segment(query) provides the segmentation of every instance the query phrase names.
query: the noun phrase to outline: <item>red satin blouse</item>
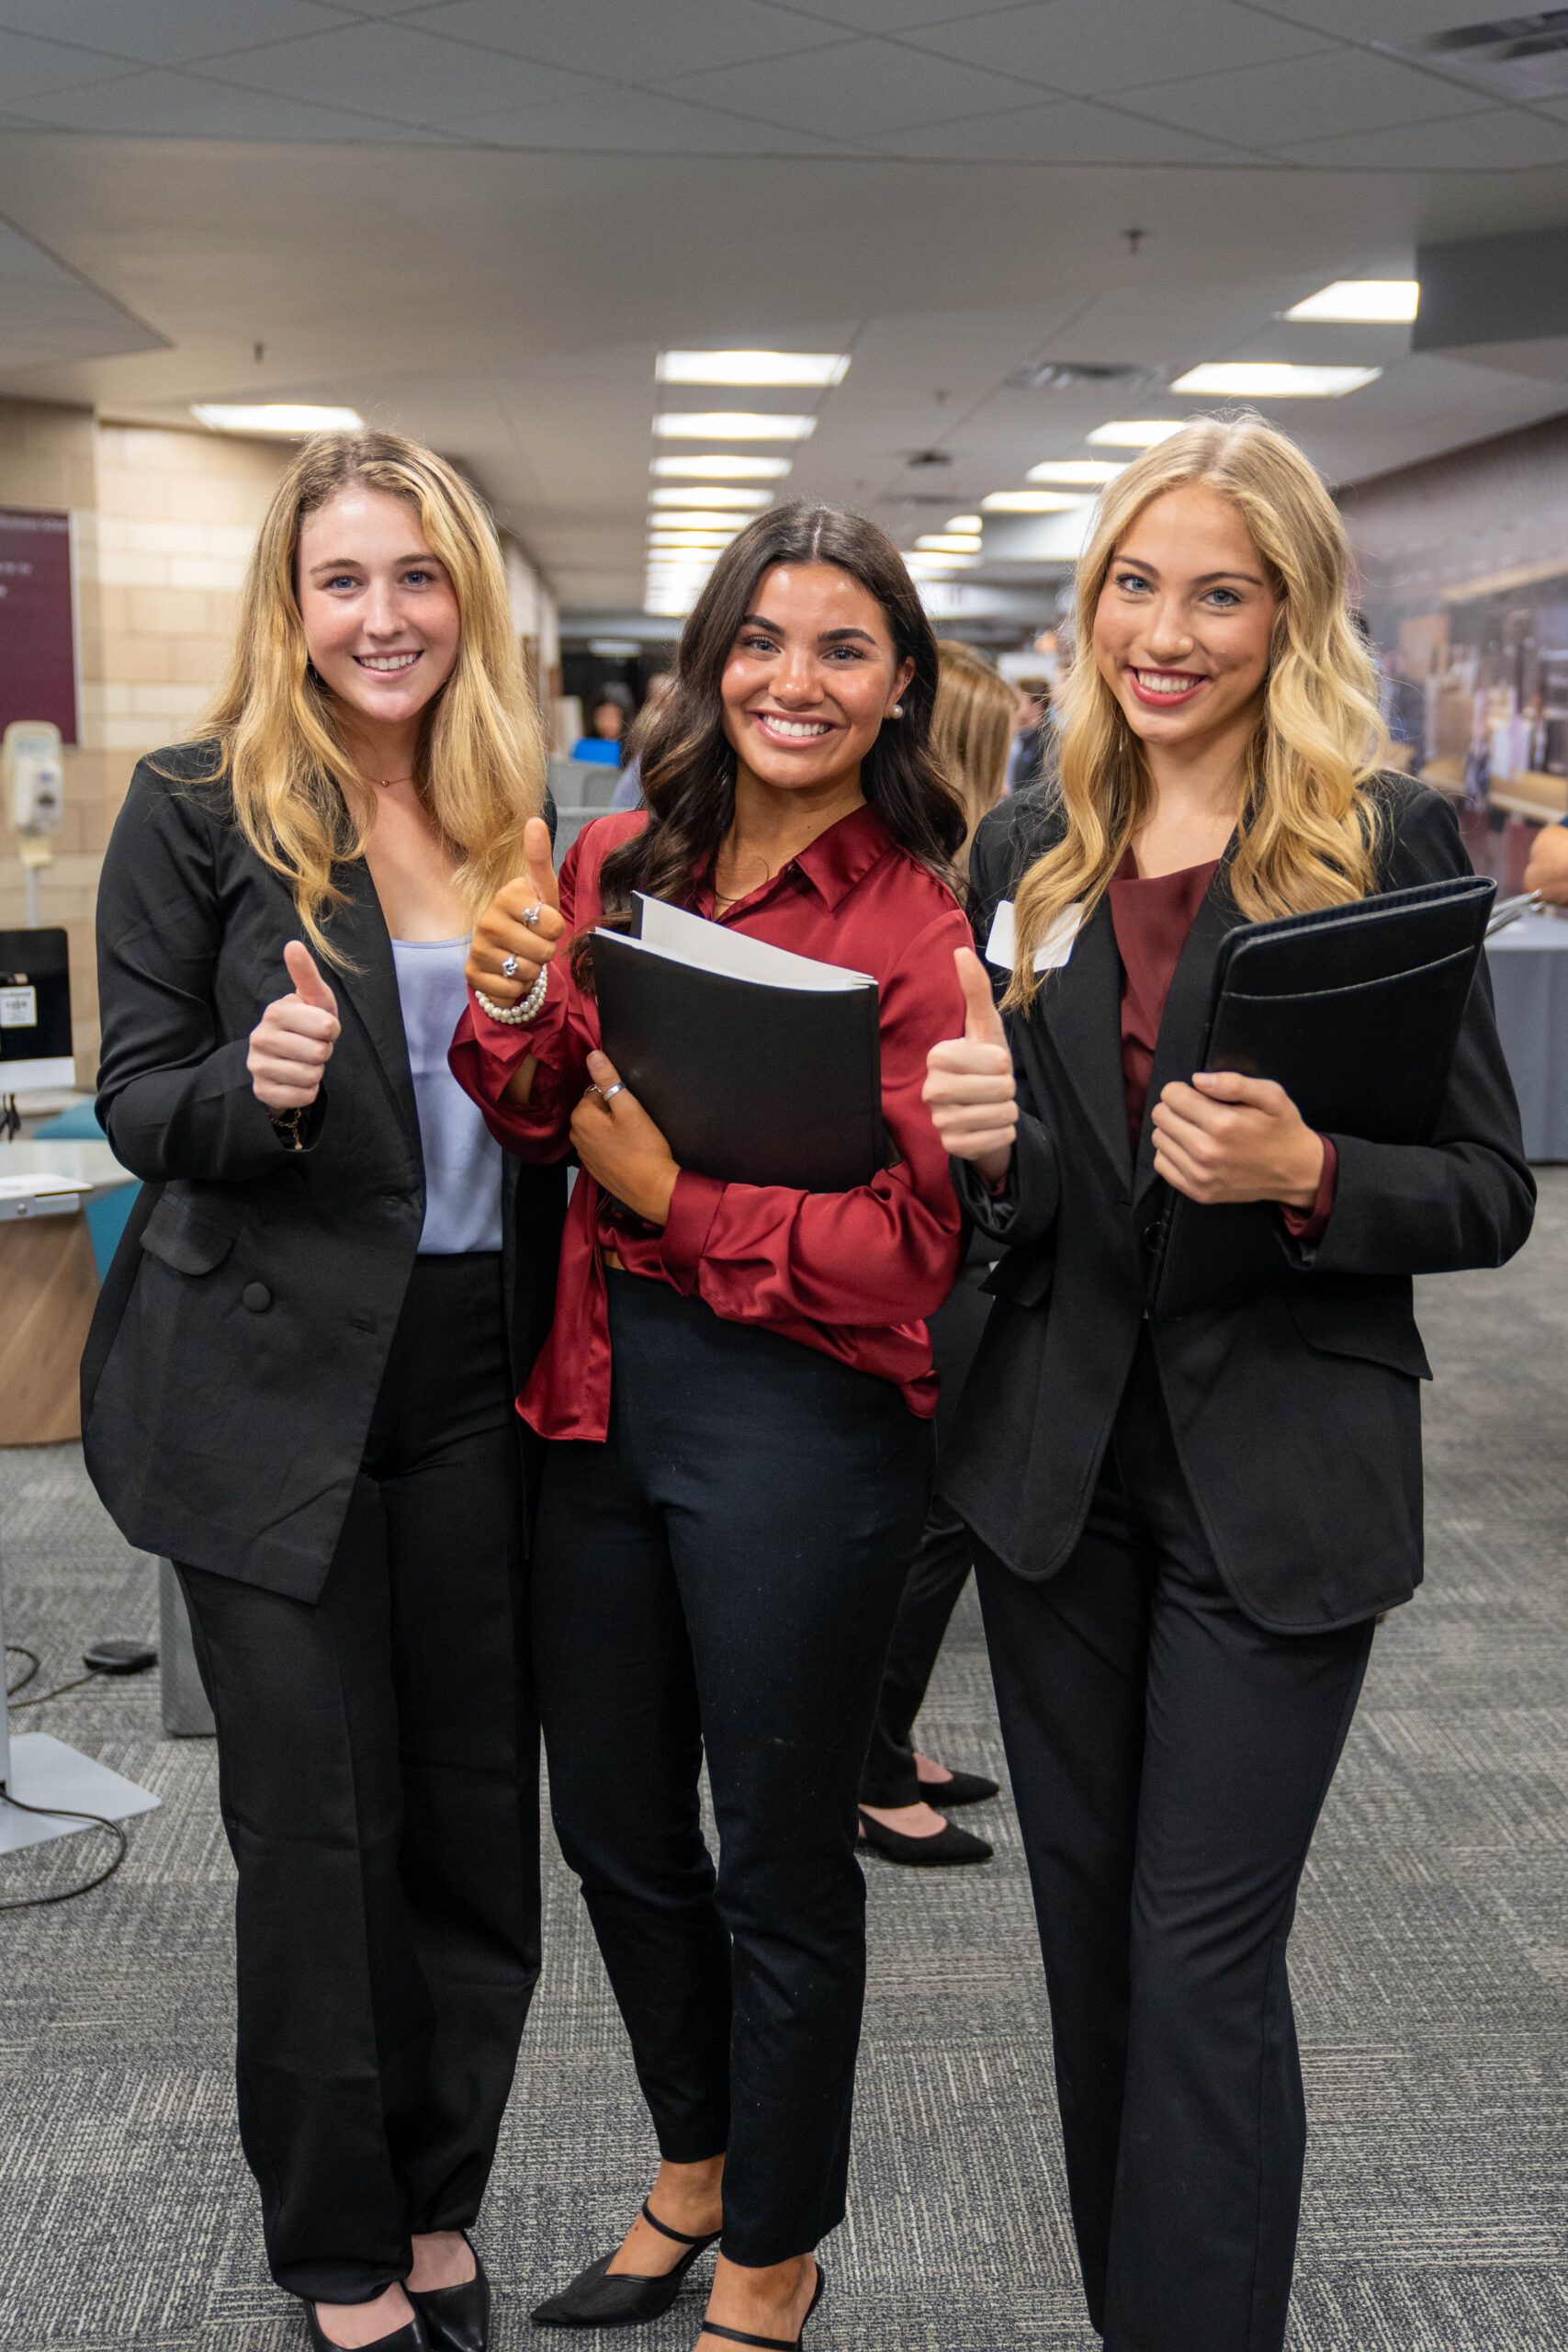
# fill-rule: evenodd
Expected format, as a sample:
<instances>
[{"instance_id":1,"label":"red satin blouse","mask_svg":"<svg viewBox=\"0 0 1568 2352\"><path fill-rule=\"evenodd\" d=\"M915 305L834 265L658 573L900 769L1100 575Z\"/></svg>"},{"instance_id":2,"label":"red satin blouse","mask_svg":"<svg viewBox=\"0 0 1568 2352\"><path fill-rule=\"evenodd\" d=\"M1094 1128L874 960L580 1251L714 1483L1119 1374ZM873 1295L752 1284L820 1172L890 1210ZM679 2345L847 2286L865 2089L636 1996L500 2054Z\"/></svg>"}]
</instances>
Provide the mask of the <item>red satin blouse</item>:
<instances>
[{"instance_id":1,"label":"red satin blouse","mask_svg":"<svg viewBox=\"0 0 1568 2352\"><path fill-rule=\"evenodd\" d=\"M723 1318L757 1323L899 1385L912 1412L929 1419L938 1393L925 1319L945 1298L957 1272L960 1218L946 1157L920 1099L929 1046L963 1032L964 1009L952 951L973 943L967 922L950 892L894 842L874 811L863 807L831 826L766 885L716 917L710 876L699 882L695 911L794 952L870 974L879 984L883 1113L902 1159L865 1186L836 1195L724 1182L682 1170L664 1228L649 1226L607 1198L585 1170L579 1173L567 1216L552 1330L518 1405L523 1417L544 1437L603 1441L607 1431L612 1371L603 1253L613 1250L626 1270L701 1297ZM600 1044L596 1003L578 989L564 951L552 962L546 1007L526 1027L495 1023L471 1000L454 1037L450 1066L505 1148L531 1162L559 1159L567 1148L570 1115L589 1083L585 1057ZM561 909L570 936L600 920L599 870L606 854L648 821L641 809L595 820L576 841L560 871ZM530 1055L538 1062L526 1106L502 1100L513 1074Z\"/></svg>"}]
</instances>

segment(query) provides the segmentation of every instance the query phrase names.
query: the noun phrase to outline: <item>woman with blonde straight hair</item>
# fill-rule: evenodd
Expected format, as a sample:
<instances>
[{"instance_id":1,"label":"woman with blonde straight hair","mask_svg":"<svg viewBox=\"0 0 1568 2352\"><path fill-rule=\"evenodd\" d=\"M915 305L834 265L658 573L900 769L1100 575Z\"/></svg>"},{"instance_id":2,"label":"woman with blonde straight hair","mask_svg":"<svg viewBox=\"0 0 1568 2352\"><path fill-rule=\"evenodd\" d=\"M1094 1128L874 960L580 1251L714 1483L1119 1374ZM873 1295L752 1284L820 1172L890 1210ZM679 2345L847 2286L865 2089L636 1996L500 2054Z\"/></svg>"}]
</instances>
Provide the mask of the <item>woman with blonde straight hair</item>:
<instances>
[{"instance_id":1,"label":"woman with blonde straight hair","mask_svg":"<svg viewBox=\"0 0 1568 2352\"><path fill-rule=\"evenodd\" d=\"M489 2284L466 2235L482 2197L538 1963L536 1733L527 1648L525 1546L540 1447L511 1408L549 1322L564 1193L560 1165L523 1168L494 1141L447 1068L474 914L521 861L524 827L547 810L543 742L513 630L501 552L486 510L450 464L395 435L356 432L308 441L279 481L249 564L231 664L201 739L140 763L115 828L99 886L100 1119L143 1189L103 1292L84 1365L85 1449L94 1482L128 1540L176 1563L218 1736L221 1808L238 1871L240 2133L258 2185L272 2275L303 2301L313 2346L482 2352Z\"/></svg>"},{"instance_id":2,"label":"woman with blonde straight hair","mask_svg":"<svg viewBox=\"0 0 1568 2352\"><path fill-rule=\"evenodd\" d=\"M971 647L957 640L938 640L939 690L932 715L931 747L950 782L964 801L968 824L964 855L980 820L1004 794L1016 695L991 663Z\"/></svg>"},{"instance_id":3,"label":"woman with blonde straight hair","mask_svg":"<svg viewBox=\"0 0 1568 2352\"><path fill-rule=\"evenodd\" d=\"M1066 685L1059 775L983 820L970 859L978 924L1003 1011L977 958L960 950L966 1031L931 1051L925 1095L966 1210L999 1261L994 1307L946 1456L942 1489L969 1528L1044 1958L1073 2220L1089 2316L1111 2352L1278 2352L1285 2335L1306 2133L1285 1951L1305 1855L1352 1718L1379 1614L1408 1600L1421 1577L1420 1379L1429 1374L1412 1312L1412 1275L1502 1263L1528 1235L1534 1193L1482 966L1428 1143L1404 1147L1313 1132L1278 1082L1198 1068L1218 946L1235 925L1468 873L1454 812L1436 792L1382 769L1370 664L1347 612L1348 547L1335 506L1299 449L1258 417L1195 420L1132 465L1108 491L1078 572L1077 651ZM1273 1283L1176 1317L1151 1305L1151 1252L1173 1193L1223 1210L1260 1203L1279 1252Z\"/></svg>"}]
</instances>

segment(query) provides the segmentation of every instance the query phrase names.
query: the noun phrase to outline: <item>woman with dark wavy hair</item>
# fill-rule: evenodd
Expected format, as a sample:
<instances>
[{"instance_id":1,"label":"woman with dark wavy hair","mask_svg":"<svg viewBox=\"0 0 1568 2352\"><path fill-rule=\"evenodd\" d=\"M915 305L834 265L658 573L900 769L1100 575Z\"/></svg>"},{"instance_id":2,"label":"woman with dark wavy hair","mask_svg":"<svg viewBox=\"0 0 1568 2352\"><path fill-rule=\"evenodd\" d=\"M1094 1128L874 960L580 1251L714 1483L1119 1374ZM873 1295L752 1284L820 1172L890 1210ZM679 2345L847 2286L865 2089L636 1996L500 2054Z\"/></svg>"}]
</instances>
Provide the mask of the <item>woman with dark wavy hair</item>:
<instances>
[{"instance_id":1,"label":"woman with dark wavy hair","mask_svg":"<svg viewBox=\"0 0 1568 2352\"><path fill-rule=\"evenodd\" d=\"M843 2215L851 2106L864 1977L863 1884L855 1857L857 1787L900 1589L928 1506L935 1387L926 1321L953 1283L960 1225L943 1150L919 1104L926 1051L962 1015L953 951L970 937L953 885L965 817L928 748L938 661L927 619L897 550L869 521L795 503L749 525L720 560L684 631L677 683L643 747L648 809L602 818L578 839L556 888L542 825L528 831L528 877L502 889L476 930L453 1066L509 1148L525 1159L580 1158L552 1333L519 1409L551 1443L534 1566L536 1653L558 1835L581 1882L657 2131L661 2166L626 2239L533 2314L539 2324L605 2326L651 2320L671 2306L697 2252L723 2235L703 2341L794 2346L822 2286L813 2249ZM714 1181L684 1170L600 1050L586 937L594 924L625 925L637 890L791 951L874 975L879 986L883 1112L895 1162L867 1184L836 1195ZM721 1842L716 1871L702 1836L697 1782L705 1753Z\"/></svg>"}]
</instances>

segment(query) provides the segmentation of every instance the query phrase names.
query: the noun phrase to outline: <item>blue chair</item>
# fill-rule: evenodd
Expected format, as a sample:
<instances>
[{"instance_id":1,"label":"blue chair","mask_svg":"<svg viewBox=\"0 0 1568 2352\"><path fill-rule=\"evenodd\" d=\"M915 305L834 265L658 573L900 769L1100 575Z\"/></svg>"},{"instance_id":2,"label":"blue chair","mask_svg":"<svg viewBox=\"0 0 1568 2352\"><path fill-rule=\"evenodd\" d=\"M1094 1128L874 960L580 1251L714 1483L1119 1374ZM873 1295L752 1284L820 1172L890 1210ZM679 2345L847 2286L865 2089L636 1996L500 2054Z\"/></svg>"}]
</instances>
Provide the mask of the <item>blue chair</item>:
<instances>
[{"instance_id":1,"label":"blue chair","mask_svg":"<svg viewBox=\"0 0 1568 2352\"><path fill-rule=\"evenodd\" d=\"M138 1185L126 1185L90 1203L85 1211L100 1282L107 1273L140 1191ZM103 1140L103 1131L93 1102L84 1102L40 1125L34 1132L34 1140L47 1141L51 1139L95 1141Z\"/></svg>"}]
</instances>

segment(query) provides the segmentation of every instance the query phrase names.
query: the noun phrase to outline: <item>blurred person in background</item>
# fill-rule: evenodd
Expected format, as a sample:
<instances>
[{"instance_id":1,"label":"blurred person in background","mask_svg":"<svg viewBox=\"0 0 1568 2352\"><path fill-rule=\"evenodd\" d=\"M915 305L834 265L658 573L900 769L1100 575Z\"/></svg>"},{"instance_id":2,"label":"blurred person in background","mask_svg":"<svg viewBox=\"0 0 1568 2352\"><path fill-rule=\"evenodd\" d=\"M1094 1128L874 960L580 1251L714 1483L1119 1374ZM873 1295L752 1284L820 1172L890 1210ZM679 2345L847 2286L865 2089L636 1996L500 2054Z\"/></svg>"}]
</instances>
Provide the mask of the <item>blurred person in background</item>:
<instances>
[{"instance_id":1,"label":"blurred person in background","mask_svg":"<svg viewBox=\"0 0 1568 2352\"><path fill-rule=\"evenodd\" d=\"M1005 790L1013 794L1039 781L1043 775L1049 722L1051 682L1042 675L1020 679L1014 685L1013 735L1005 777Z\"/></svg>"},{"instance_id":2,"label":"blurred person in background","mask_svg":"<svg viewBox=\"0 0 1568 2352\"><path fill-rule=\"evenodd\" d=\"M673 689L675 682L672 672L658 672L649 677L643 705L629 733L623 770L608 803L612 810L634 809L643 805L640 751L637 747L658 710Z\"/></svg>"},{"instance_id":3,"label":"blurred person in background","mask_svg":"<svg viewBox=\"0 0 1568 2352\"><path fill-rule=\"evenodd\" d=\"M1523 878L1524 888L1538 894L1547 905L1568 906L1568 820L1542 827L1536 835Z\"/></svg>"},{"instance_id":4,"label":"blurred person in background","mask_svg":"<svg viewBox=\"0 0 1568 2352\"><path fill-rule=\"evenodd\" d=\"M987 1842L950 1822L937 1810L983 1802L998 1794L997 1782L976 1773L953 1770L914 1748L912 1734L946 1630L972 1566L968 1533L952 1505L934 1498L899 1605L860 1795L862 1841L888 1861L918 1866L980 1863L992 1858ZM1000 797L1014 727L1015 693L983 656L961 641L940 640L939 682L931 724L931 748L964 805L967 831L963 860L979 821ZM972 1240L953 1293L929 1323L942 1390L934 1423L939 1454L977 1348L989 1306L981 1290L993 1250Z\"/></svg>"},{"instance_id":5,"label":"blurred person in background","mask_svg":"<svg viewBox=\"0 0 1568 2352\"><path fill-rule=\"evenodd\" d=\"M635 702L629 688L614 681L602 684L595 691L590 707L589 731L573 743L570 757L575 761L617 766L623 763L625 741L635 716Z\"/></svg>"}]
</instances>

